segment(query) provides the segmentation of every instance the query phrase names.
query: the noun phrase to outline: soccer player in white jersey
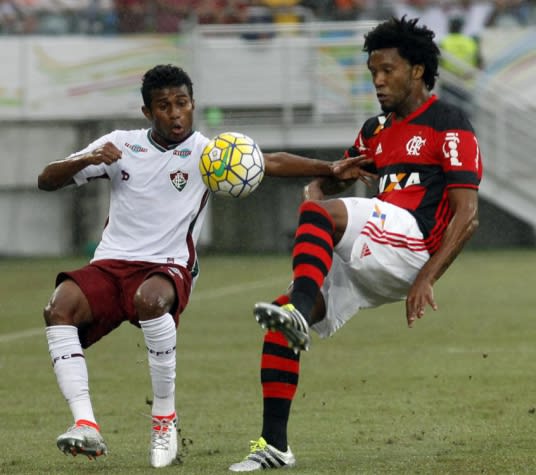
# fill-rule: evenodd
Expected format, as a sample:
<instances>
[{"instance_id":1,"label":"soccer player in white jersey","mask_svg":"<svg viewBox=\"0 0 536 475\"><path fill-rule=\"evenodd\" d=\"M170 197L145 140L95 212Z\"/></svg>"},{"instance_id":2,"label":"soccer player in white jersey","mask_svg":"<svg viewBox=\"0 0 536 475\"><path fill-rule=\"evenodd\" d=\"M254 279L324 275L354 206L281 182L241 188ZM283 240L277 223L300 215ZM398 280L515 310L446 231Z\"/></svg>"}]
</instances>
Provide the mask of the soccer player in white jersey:
<instances>
[{"instance_id":1,"label":"soccer player in white jersey","mask_svg":"<svg viewBox=\"0 0 536 475\"><path fill-rule=\"evenodd\" d=\"M70 185L81 185L98 178L110 180L110 215L91 263L79 269L58 274L55 289L44 311L48 346L59 387L72 412L74 424L57 439L58 448L69 455L83 454L93 459L108 452L94 413L89 392L88 373L83 350L99 340L125 321L140 327L146 344L153 392L150 462L153 467L163 467L172 464L177 457L177 415L175 405L176 342L179 317L187 304L197 271L196 245L205 214L209 193L202 182L198 166L201 153L209 139L193 128L194 97L192 81L184 69L171 65L158 65L146 72L142 81L141 93L143 100L142 112L151 125L148 129L111 132L64 159L49 163L38 177L38 188L51 191ZM335 176L339 178L355 178L359 168L278 152L265 155L265 174L275 176ZM355 157L354 164L362 162L364 157Z\"/></svg>"}]
</instances>

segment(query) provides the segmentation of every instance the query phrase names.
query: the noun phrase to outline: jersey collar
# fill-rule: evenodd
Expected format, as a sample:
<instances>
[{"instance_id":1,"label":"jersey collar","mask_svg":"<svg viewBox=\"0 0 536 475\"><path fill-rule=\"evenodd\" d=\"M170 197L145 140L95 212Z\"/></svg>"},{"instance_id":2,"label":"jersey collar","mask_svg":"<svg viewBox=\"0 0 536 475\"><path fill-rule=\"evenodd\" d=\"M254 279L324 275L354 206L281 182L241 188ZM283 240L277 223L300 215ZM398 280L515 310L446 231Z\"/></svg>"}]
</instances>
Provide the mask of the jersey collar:
<instances>
[{"instance_id":1,"label":"jersey collar","mask_svg":"<svg viewBox=\"0 0 536 475\"><path fill-rule=\"evenodd\" d=\"M170 145L166 148L156 142L152 137L152 128L151 128L147 130L147 136L148 140L153 146L159 150L159 151L164 152L175 149L176 147L190 139L190 138L195 132L193 129L190 134L182 141L178 143L175 143Z\"/></svg>"},{"instance_id":2,"label":"jersey collar","mask_svg":"<svg viewBox=\"0 0 536 475\"><path fill-rule=\"evenodd\" d=\"M433 104L438 99L436 95L432 94L425 102L414 111L398 123L406 123L410 121L421 114ZM391 123L394 124L397 116L393 113L391 117Z\"/></svg>"}]
</instances>

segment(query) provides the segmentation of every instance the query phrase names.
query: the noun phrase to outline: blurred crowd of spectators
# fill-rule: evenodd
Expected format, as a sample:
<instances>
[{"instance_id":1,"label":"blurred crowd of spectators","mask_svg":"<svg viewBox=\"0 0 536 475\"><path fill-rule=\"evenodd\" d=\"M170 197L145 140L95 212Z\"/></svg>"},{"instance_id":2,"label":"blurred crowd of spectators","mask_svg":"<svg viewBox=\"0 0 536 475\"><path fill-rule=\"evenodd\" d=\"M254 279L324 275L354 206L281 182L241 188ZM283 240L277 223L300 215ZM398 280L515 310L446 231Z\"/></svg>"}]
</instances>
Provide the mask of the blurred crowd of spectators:
<instances>
[{"instance_id":1,"label":"blurred crowd of spectators","mask_svg":"<svg viewBox=\"0 0 536 475\"><path fill-rule=\"evenodd\" d=\"M192 22L204 24L252 23L269 22L302 22L314 20L328 21L379 20L394 15L398 16L405 13L412 17L420 16L426 24L437 31L439 36L448 32L448 18L454 15L466 15L466 24L475 29L488 26L521 25L536 25L536 0L386 0L382 1L364 0L54 0L0 0L0 34L117 34L140 33L172 33L179 32Z\"/></svg>"}]
</instances>

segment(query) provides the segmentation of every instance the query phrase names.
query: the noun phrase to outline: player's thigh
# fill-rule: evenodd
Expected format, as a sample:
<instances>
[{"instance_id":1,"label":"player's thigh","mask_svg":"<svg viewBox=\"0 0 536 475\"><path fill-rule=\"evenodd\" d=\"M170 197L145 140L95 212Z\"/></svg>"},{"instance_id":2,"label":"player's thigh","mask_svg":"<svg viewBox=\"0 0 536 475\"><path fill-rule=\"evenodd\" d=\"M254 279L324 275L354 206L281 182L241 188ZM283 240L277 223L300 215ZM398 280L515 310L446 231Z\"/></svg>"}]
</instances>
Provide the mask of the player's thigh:
<instances>
[{"instance_id":1,"label":"player's thigh","mask_svg":"<svg viewBox=\"0 0 536 475\"><path fill-rule=\"evenodd\" d=\"M62 289L69 286L68 282L72 282L79 288L82 295L78 294L80 303L76 305L76 309L81 312L81 317L76 317L73 324L77 326L81 344L85 349L119 326L127 317L127 312L123 304L123 292L118 277L114 274L113 267L107 267L101 263L92 263L73 271L61 272L56 279L57 289Z\"/></svg>"},{"instance_id":2,"label":"player's thigh","mask_svg":"<svg viewBox=\"0 0 536 475\"><path fill-rule=\"evenodd\" d=\"M343 198L338 200L341 205L344 206L346 214L346 225L342 236L335 247L335 251L341 258L345 262L350 261L353 248L355 244L356 238L360 235L371 216L374 212L374 200L367 198L357 198Z\"/></svg>"},{"instance_id":3,"label":"player's thigh","mask_svg":"<svg viewBox=\"0 0 536 475\"><path fill-rule=\"evenodd\" d=\"M77 327L91 323L92 319L92 312L88 300L80 288L74 281L67 279L60 283L54 291L44 311L44 317L47 325L72 325Z\"/></svg>"}]
</instances>

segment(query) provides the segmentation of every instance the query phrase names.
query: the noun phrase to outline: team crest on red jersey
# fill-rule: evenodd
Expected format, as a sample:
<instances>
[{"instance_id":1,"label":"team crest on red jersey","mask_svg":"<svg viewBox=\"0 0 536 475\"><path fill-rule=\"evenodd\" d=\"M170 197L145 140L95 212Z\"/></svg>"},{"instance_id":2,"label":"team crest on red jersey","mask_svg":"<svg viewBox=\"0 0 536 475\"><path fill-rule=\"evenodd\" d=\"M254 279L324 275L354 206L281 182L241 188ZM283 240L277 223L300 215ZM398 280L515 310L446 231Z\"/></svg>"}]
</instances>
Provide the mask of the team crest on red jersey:
<instances>
[{"instance_id":1,"label":"team crest on red jersey","mask_svg":"<svg viewBox=\"0 0 536 475\"><path fill-rule=\"evenodd\" d=\"M426 139L420 136L416 135L411 138L406 144L406 151L409 156L420 156L420 152L422 147L426 144Z\"/></svg>"},{"instance_id":2,"label":"team crest on red jersey","mask_svg":"<svg viewBox=\"0 0 536 475\"><path fill-rule=\"evenodd\" d=\"M182 191L186 185L188 180L188 173L183 172L179 170L178 170L171 173L170 174L170 178L172 183L178 191Z\"/></svg>"}]
</instances>

